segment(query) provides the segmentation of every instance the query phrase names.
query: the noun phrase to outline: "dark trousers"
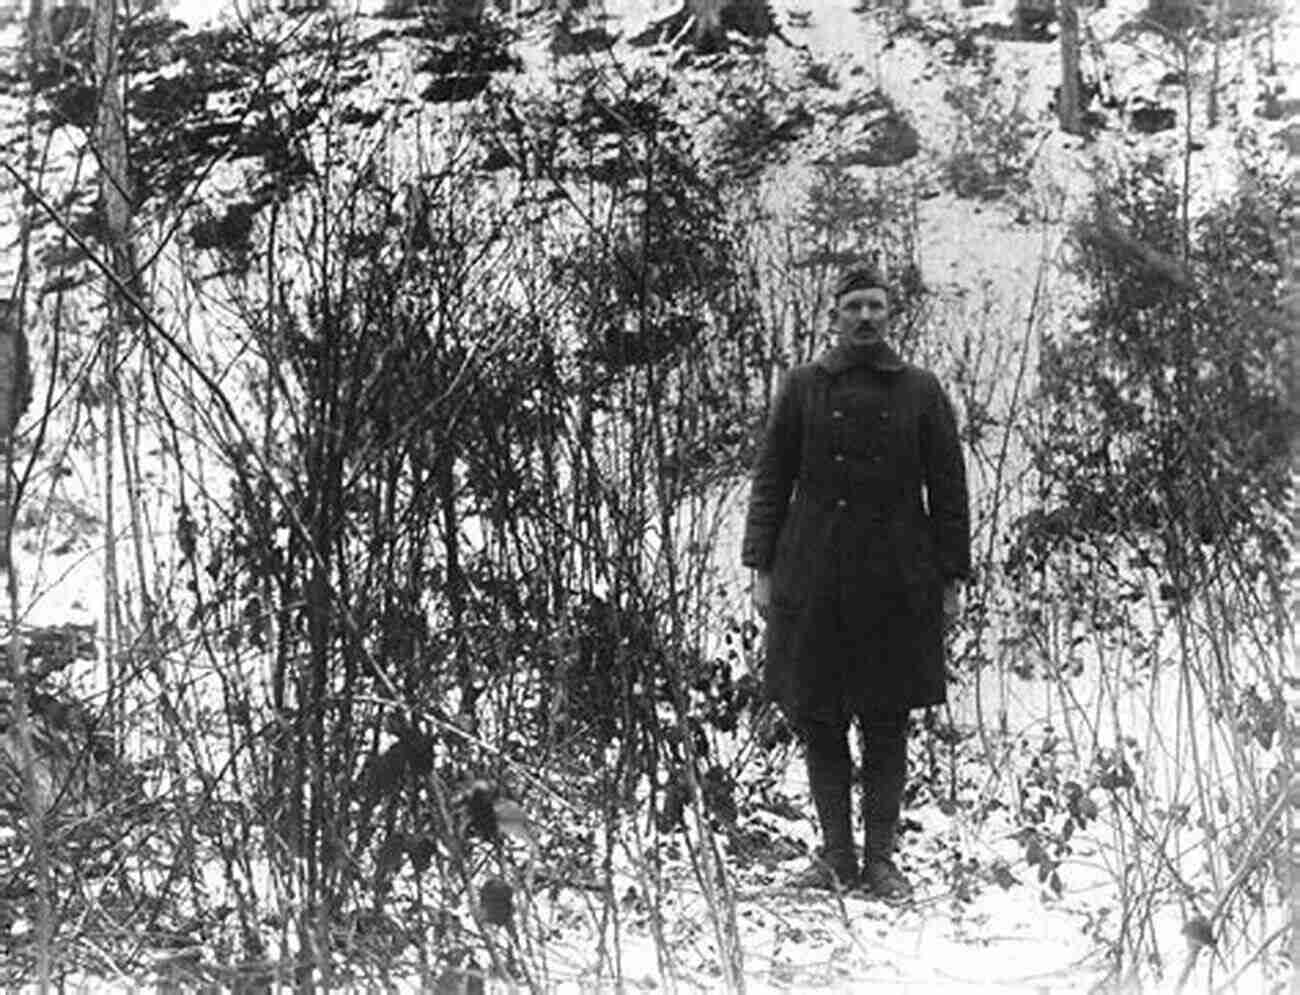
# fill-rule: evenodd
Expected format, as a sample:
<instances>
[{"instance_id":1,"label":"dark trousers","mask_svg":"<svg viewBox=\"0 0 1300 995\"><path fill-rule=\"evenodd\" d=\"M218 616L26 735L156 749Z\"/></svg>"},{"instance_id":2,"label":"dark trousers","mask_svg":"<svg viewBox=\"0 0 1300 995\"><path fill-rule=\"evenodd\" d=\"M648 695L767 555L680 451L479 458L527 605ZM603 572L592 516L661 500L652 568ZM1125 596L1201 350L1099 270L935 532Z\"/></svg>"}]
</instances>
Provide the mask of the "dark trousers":
<instances>
[{"instance_id":1,"label":"dark trousers","mask_svg":"<svg viewBox=\"0 0 1300 995\"><path fill-rule=\"evenodd\" d=\"M794 724L805 749L810 788L822 828L826 853L834 855L852 854L851 799L852 768L848 739L849 724L856 719L862 738L862 809L865 859L888 858L892 855L905 781L908 709L860 714L838 721L805 718Z\"/></svg>"}]
</instances>

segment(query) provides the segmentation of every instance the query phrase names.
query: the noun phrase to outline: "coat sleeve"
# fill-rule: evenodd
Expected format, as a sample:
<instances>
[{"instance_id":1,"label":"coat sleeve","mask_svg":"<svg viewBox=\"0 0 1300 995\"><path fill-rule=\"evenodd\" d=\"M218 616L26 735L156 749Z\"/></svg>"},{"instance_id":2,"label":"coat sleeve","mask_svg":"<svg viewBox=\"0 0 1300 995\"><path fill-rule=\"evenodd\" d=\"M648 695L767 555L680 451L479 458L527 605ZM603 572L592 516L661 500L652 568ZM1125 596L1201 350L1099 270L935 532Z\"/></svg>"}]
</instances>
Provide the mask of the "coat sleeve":
<instances>
[{"instance_id":1,"label":"coat sleeve","mask_svg":"<svg viewBox=\"0 0 1300 995\"><path fill-rule=\"evenodd\" d=\"M802 431L800 393L795 371L791 369L781 378L760 443L758 455L753 469L741 558L744 565L763 571L771 569L777 539L787 511L789 500L799 468Z\"/></svg>"},{"instance_id":2,"label":"coat sleeve","mask_svg":"<svg viewBox=\"0 0 1300 995\"><path fill-rule=\"evenodd\" d=\"M971 566L970 508L965 467L954 407L938 380L932 377L920 427L924 476L931 528L937 553L939 570L945 581L969 578Z\"/></svg>"}]
</instances>

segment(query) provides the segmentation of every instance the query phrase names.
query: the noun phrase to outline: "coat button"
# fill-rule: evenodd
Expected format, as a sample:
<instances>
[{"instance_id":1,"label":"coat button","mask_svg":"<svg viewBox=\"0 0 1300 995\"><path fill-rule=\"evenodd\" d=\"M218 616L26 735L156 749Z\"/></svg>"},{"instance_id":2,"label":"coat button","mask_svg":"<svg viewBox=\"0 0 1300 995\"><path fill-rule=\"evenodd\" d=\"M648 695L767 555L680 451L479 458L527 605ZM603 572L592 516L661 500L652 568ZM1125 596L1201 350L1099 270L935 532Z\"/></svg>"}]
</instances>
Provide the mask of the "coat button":
<instances>
[{"instance_id":1,"label":"coat button","mask_svg":"<svg viewBox=\"0 0 1300 995\"><path fill-rule=\"evenodd\" d=\"M840 409L836 409L832 411L832 418L838 419L843 417L843 413Z\"/></svg>"},{"instance_id":2,"label":"coat button","mask_svg":"<svg viewBox=\"0 0 1300 995\"><path fill-rule=\"evenodd\" d=\"M845 458L842 453L835 453L834 458L835 462L839 463L843 463Z\"/></svg>"},{"instance_id":3,"label":"coat button","mask_svg":"<svg viewBox=\"0 0 1300 995\"><path fill-rule=\"evenodd\" d=\"M842 509L847 507L847 500L842 498L837 501L837 507Z\"/></svg>"}]
</instances>

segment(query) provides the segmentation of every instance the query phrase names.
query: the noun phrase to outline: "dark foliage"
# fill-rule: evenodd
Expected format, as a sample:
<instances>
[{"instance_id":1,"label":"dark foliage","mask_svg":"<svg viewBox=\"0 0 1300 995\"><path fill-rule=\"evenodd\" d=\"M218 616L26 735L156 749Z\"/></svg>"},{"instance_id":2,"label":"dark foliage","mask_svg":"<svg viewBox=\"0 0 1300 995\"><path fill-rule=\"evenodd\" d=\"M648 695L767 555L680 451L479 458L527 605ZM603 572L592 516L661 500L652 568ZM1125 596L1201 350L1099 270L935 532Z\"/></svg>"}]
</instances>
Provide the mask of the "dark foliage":
<instances>
[{"instance_id":1,"label":"dark foliage","mask_svg":"<svg viewBox=\"0 0 1300 995\"><path fill-rule=\"evenodd\" d=\"M1048 42L1054 39L1057 13L1055 0L1017 0L1015 11L1016 38L1021 41Z\"/></svg>"},{"instance_id":2,"label":"dark foliage","mask_svg":"<svg viewBox=\"0 0 1300 995\"><path fill-rule=\"evenodd\" d=\"M655 19L640 32L629 39L632 44L642 46L672 43L689 45L693 51L705 55L722 53L738 48L753 48L778 31L769 3L765 0L728 0L717 5L716 19L707 19L687 0L683 0L670 10Z\"/></svg>"},{"instance_id":3,"label":"dark foliage","mask_svg":"<svg viewBox=\"0 0 1300 995\"><path fill-rule=\"evenodd\" d=\"M1035 453L1036 466L1050 484L1052 498L1040 512L1020 520L1013 566L1020 570L1053 550L1092 546L1125 548L1163 574L1169 599L1183 601L1219 554L1229 554L1248 575L1263 575L1276 568L1287 547L1279 513L1288 499L1287 441L1296 426L1278 375L1286 340L1276 316L1281 262L1271 224L1272 212L1288 209L1286 188L1260 175L1252 194L1238 193L1197 220L1184 242L1178 191L1165 180L1164 162L1154 159L1109 183L1076 227L1077 266L1094 296L1070 339L1049 341L1042 360L1042 396L1051 436Z\"/></svg>"},{"instance_id":4,"label":"dark foliage","mask_svg":"<svg viewBox=\"0 0 1300 995\"><path fill-rule=\"evenodd\" d=\"M1136 131L1143 134L1150 134L1172 129L1177 125L1177 112L1172 108L1144 102L1137 104L1129 109L1128 118L1130 126Z\"/></svg>"},{"instance_id":5,"label":"dark foliage","mask_svg":"<svg viewBox=\"0 0 1300 995\"><path fill-rule=\"evenodd\" d=\"M1034 140L1039 133L1039 125L1021 103L1019 92L1011 93L1009 101L1003 91L1004 81L982 62L973 81L954 84L944 93L944 100L957 112L959 123L958 135L950 155L943 162L944 178L958 196L990 200L1027 190L1030 184L1029 171Z\"/></svg>"},{"instance_id":6,"label":"dark foliage","mask_svg":"<svg viewBox=\"0 0 1300 995\"><path fill-rule=\"evenodd\" d=\"M520 70L521 62L509 52L513 34L494 22L486 22L472 29L461 29L450 33L432 32L421 41L415 64L416 71L432 74L433 78L422 92L423 99L437 103L470 100L485 91L496 73Z\"/></svg>"}]
</instances>

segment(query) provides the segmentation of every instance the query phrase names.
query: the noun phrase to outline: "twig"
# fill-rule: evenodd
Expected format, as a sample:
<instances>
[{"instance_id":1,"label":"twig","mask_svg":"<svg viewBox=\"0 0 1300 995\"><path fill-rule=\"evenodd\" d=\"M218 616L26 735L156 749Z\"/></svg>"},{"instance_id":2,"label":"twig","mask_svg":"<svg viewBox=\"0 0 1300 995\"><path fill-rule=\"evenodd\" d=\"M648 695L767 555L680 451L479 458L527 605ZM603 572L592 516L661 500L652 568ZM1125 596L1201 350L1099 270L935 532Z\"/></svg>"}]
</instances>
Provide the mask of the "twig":
<instances>
[{"instance_id":1,"label":"twig","mask_svg":"<svg viewBox=\"0 0 1300 995\"><path fill-rule=\"evenodd\" d=\"M1263 940L1247 959L1238 966L1228 980L1214 989L1213 995L1220 995L1227 992L1236 990L1236 984L1245 971L1260 958L1271 944L1294 926L1293 922L1285 921Z\"/></svg>"},{"instance_id":2,"label":"twig","mask_svg":"<svg viewBox=\"0 0 1300 995\"><path fill-rule=\"evenodd\" d=\"M1254 834L1236 871L1217 899L1215 905L1205 918L1211 927L1220 916L1236 889L1254 868L1253 859L1255 851L1266 834L1270 832L1274 823L1285 809L1288 801L1288 793L1281 789L1269 811ZM1193 943L1179 976L1175 991L1182 992L1197 960L1203 944ZM1262 946L1252 958L1259 956ZM1287 922L1278 933L1291 924ZM1272 940L1271 936L1263 946Z\"/></svg>"}]
</instances>

